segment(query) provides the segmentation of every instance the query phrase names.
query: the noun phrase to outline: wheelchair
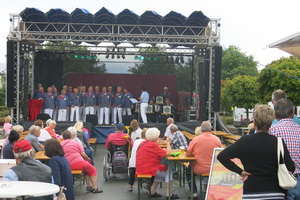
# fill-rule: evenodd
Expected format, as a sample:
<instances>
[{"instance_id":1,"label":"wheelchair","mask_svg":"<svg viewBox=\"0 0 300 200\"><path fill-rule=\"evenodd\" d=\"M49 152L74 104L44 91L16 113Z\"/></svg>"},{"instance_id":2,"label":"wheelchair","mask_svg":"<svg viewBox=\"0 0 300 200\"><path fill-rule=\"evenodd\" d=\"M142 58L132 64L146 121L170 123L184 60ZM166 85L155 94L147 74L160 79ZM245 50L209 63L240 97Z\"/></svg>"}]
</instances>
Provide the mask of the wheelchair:
<instances>
[{"instance_id":1,"label":"wheelchair","mask_svg":"<svg viewBox=\"0 0 300 200\"><path fill-rule=\"evenodd\" d=\"M115 145L111 143L110 144L110 148L107 153L104 157L103 164L103 178L107 181L115 174L122 174L127 173L128 175L128 167L130 155L130 143L129 141L124 145ZM120 154L120 152L122 152L121 154L125 156L126 156L126 165L124 162L124 166L118 166L118 168L117 170L117 166L114 166L113 157L116 152Z\"/></svg>"}]
</instances>

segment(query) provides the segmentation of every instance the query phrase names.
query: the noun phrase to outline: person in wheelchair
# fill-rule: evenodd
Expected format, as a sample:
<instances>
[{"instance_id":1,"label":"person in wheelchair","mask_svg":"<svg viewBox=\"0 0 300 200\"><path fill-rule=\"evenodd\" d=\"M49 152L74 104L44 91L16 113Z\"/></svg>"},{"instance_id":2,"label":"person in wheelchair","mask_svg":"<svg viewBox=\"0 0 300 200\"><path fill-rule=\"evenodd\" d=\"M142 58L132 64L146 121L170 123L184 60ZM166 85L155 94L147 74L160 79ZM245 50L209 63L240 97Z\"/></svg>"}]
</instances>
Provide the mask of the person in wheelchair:
<instances>
[{"instance_id":1,"label":"person in wheelchair","mask_svg":"<svg viewBox=\"0 0 300 200\"><path fill-rule=\"evenodd\" d=\"M116 132L111 134L107 137L105 146L107 150L109 150L111 149L111 145L115 145L119 146L126 145L129 141L130 145L130 149L132 148L133 144L133 143L130 137L129 139L129 135L124 133L125 125L122 123L118 123L116 127Z\"/></svg>"}]
</instances>

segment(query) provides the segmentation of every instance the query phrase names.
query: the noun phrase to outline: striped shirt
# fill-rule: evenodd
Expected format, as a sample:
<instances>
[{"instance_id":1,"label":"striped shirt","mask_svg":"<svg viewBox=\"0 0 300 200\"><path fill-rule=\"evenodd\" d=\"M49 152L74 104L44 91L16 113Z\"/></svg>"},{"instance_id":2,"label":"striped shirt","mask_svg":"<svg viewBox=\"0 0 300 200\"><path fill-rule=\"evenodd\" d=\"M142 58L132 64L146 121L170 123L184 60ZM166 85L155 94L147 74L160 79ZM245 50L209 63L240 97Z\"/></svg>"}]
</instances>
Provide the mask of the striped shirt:
<instances>
[{"instance_id":1,"label":"striped shirt","mask_svg":"<svg viewBox=\"0 0 300 200\"><path fill-rule=\"evenodd\" d=\"M293 122L293 119L286 118L281 120L277 123L271 126L268 133L277 137L281 137L284 141L289 151L291 157L295 164L295 170L294 174L300 174L300 125Z\"/></svg>"}]
</instances>

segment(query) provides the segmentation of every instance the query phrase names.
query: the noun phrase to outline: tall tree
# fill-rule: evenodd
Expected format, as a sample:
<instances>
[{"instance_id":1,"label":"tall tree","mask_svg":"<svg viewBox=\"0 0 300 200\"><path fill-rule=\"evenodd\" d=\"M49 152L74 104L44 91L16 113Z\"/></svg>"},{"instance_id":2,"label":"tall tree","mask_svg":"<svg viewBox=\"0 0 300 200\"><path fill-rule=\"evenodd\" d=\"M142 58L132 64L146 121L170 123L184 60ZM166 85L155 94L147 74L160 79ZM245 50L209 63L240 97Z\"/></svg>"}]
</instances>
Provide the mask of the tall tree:
<instances>
[{"instance_id":1,"label":"tall tree","mask_svg":"<svg viewBox=\"0 0 300 200\"><path fill-rule=\"evenodd\" d=\"M258 103L257 94L257 83L256 85L257 78L255 77L241 75L243 76L237 76L232 79L233 80L228 80L224 81L224 85L221 91L222 95L222 100L225 105L232 107L236 106L241 108L245 108L247 111L247 119L248 117L248 110L254 107L255 104Z\"/></svg>"},{"instance_id":2,"label":"tall tree","mask_svg":"<svg viewBox=\"0 0 300 200\"><path fill-rule=\"evenodd\" d=\"M300 105L300 97L299 93L300 89L300 59L292 56L288 58L281 58L275 61L268 65L269 68L264 68L260 73L258 77L258 92L260 100L265 103L271 100L271 96L273 91L278 89L282 89L286 92L289 99L296 105ZM299 78L294 78L285 74L288 74Z\"/></svg>"},{"instance_id":3,"label":"tall tree","mask_svg":"<svg viewBox=\"0 0 300 200\"><path fill-rule=\"evenodd\" d=\"M257 76L258 74L257 68L256 65L257 65L252 55L248 55L239 48L236 46L232 45L225 49L223 50L222 61L222 72L221 70L222 76L222 80L235 78L233 77L241 75L253 76Z\"/></svg>"},{"instance_id":4,"label":"tall tree","mask_svg":"<svg viewBox=\"0 0 300 200\"><path fill-rule=\"evenodd\" d=\"M6 89L5 85L6 87L5 81L5 77L6 77L4 73L0 74L0 106L5 106L5 101Z\"/></svg>"}]
</instances>

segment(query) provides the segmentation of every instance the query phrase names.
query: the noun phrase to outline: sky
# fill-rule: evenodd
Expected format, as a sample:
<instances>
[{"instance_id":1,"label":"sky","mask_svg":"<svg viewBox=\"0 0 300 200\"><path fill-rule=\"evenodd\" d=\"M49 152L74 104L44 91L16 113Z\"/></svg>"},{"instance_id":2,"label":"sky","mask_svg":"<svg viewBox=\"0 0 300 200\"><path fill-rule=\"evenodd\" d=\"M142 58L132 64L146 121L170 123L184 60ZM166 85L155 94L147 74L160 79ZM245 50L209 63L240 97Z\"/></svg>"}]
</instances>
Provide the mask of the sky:
<instances>
[{"instance_id":1,"label":"sky","mask_svg":"<svg viewBox=\"0 0 300 200\"><path fill-rule=\"evenodd\" d=\"M27 7L34 7L46 12L52 8L62 8L70 13L76 8L84 8L88 10L93 14L103 7L110 9L115 15L127 8L140 15L147 10L153 10L164 16L172 10L180 13L188 17L193 11L197 10L201 11L210 18L221 18L221 45L226 48L230 45L235 45L241 48L245 52L254 56L255 60L264 65L283 56L286 57L290 55L278 49L272 49L267 47L269 44L299 31L299 12L300 0L287 0L283 1L275 0L253 0L249 1L245 0L205 0L188 0L184 1L180 0L152 0L150 1L140 0L53 0L49 1L41 0L1 0L0 13L0 22L1 26L0 37L0 63L6 63L6 39L9 29L9 13L19 13Z\"/></svg>"}]
</instances>

